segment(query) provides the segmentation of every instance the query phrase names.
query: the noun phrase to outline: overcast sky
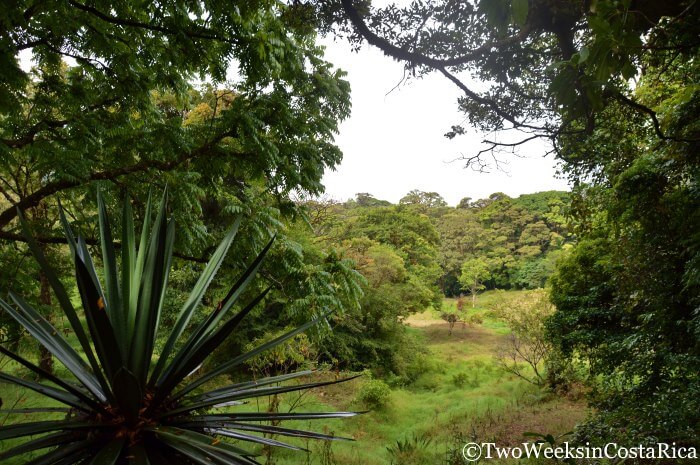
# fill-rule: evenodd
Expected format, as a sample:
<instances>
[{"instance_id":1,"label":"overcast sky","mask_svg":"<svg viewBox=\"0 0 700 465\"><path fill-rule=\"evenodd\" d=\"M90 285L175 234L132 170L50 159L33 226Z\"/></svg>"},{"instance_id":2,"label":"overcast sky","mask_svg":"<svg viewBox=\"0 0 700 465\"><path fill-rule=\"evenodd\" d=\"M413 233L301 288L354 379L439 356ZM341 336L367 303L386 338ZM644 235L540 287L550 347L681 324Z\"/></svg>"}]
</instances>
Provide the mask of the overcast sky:
<instances>
[{"instance_id":1,"label":"overcast sky","mask_svg":"<svg viewBox=\"0 0 700 465\"><path fill-rule=\"evenodd\" d=\"M351 52L348 43L325 40L327 59L348 73L348 79L352 87L352 116L342 124L336 141L344 154L343 162L335 172L327 172L324 179L327 195L338 200L347 200L359 192L369 192L377 198L396 202L411 189L439 192L450 205L456 205L462 197L483 198L494 192L503 192L511 196L547 190L569 190L565 180L555 178L556 163L552 156L542 158L545 151L544 145L531 144L519 152L523 158L502 155L509 163L506 167L507 173L493 169L488 173L480 173L464 168L464 162L453 161L463 155L475 154L480 146L481 137L474 129L468 128L468 134L449 141L444 135L454 124L468 124L457 110L456 101L460 94L458 89L444 78L435 75L419 80L413 80L392 91L403 75L403 66L367 46L358 53Z\"/></svg>"}]
</instances>

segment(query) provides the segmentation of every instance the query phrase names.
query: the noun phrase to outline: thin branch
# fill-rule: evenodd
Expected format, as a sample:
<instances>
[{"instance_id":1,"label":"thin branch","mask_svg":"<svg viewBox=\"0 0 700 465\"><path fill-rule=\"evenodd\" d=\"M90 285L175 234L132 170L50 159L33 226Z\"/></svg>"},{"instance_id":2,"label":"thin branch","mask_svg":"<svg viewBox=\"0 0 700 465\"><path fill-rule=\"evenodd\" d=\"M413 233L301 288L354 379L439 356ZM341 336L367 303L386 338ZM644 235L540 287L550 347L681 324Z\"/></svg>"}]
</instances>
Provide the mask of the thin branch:
<instances>
[{"instance_id":1,"label":"thin branch","mask_svg":"<svg viewBox=\"0 0 700 465\"><path fill-rule=\"evenodd\" d=\"M531 32L530 28L526 26L516 35L500 40L486 43L466 54L457 57L445 59L438 59L430 57L398 47L390 43L373 32L368 27L357 10L353 5L351 0L341 0L342 5L347 16L357 31L371 44L379 48L386 54L398 60L427 66L435 68L450 66L457 66L469 63L489 53L496 48L501 48L521 41Z\"/></svg>"},{"instance_id":2,"label":"thin branch","mask_svg":"<svg viewBox=\"0 0 700 465\"><path fill-rule=\"evenodd\" d=\"M652 121L655 133L659 139L678 142L698 142L700 139L687 139L668 136L664 134L661 128L660 123L654 110L640 103L633 100L621 93L618 92L614 94L614 98L631 107L639 111L648 115Z\"/></svg>"},{"instance_id":3,"label":"thin branch","mask_svg":"<svg viewBox=\"0 0 700 465\"><path fill-rule=\"evenodd\" d=\"M213 248L209 246L203 253L202 257L197 257L177 252L173 252L173 256L181 259L198 263L207 263L209 258L206 258L211 252ZM62 236L34 236L34 239L41 244L67 244L67 239ZM0 240L5 240L5 241L26 243L27 239L23 235L0 230ZM101 244L100 240L92 238L84 238L85 244L93 246L98 246ZM121 243L115 240L114 247L121 248Z\"/></svg>"},{"instance_id":4,"label":"thin branch","mask_svg":"<svg viewBox=\"0 0 700 465\"><path fill-rule=\"evenodd\" d=\"M501 109L495 101L481 96L467 87L461 80L448 71L443 67L435 67L435 69L439 71L465 93L472 100L480 104L488 107L499 116L512 124L514 128L522 129L545 130L545 127L537 126L533 126L519 121L514 117Z\"/></svg>"},{"instance_id":5,"label":"thin branch","mask_svg":"<svg viewBox=\"0 0 700 465\"><path fill-rule=\"evenodd\" d=\"M0 142L11 148L21 148L34 142L35 136L42 130L47 128L52 129L60 128L68 124L68 120L60 120L56 121L48 120L44 120L35 124L27 130L27 132L22 137L15 139L0 139Z\"/></svg>"}]
</instances>

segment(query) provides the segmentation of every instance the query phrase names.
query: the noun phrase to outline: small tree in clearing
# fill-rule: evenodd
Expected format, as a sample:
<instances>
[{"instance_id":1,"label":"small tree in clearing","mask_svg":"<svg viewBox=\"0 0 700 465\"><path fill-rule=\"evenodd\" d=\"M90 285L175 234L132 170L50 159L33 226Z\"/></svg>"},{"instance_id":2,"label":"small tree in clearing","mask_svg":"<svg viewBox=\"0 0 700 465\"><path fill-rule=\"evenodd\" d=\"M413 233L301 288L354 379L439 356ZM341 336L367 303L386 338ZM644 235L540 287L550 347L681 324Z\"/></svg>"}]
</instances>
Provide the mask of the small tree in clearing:
<instances>
[{"instance_id":1,"label":"small tree in clearing","mask_svg":"<svg viewBox=\"0 0 700 465\"><path fill-rule=\"evenodd\" d=\"M472 308L475 308L476 296L477 292L485 288L483 282L490 278L490 273L487 262L480 258L473 258L464 262L461 269L461 274L459 281L462 285L469 290L472 298Z\"/></svg>"},{"instance_id":2,"label":"small tree in clearing","mask_svg":"<svg viewBox=\"0 0 700 465\"><path fill-rule=\"evenodd\" d=\"M452 336L453 329L457 322L462 321L464 322L464 299L461 295L455 303L455 307L447 307L443 305L442 310L440 314L441 319L447 322L449 326L449 335Z\"/></svg>"},{"instance_id":3,"label":"small tree in clearing","mask_svg":"<svg viewBox=\"0 0 700 465\"><path fill-rule=\"evenodd\" d=\"M459 320L459 318L458 314L454 311L442 311L440 317L449 324L449 334L451 337L453 329L455 325Z\"/></svg>"},{"instance_id":4,"label":"small tree in clearing","mask_svg":"<svg viewBox=\"0 0 700 465\"><path fill-rule=\"evenodd\" d=\"M496 361L504 370L538 386L544 385L546 381L546 375L543 370L543 364L553 349L545 335L544 321L554 312L554 307L550 302L546 290L539 289L525 292L516 298L497 306L496 311L498 315L511 329L511 333L504 344L500 346L495 357Z\"/></svg>"}]
</instances>

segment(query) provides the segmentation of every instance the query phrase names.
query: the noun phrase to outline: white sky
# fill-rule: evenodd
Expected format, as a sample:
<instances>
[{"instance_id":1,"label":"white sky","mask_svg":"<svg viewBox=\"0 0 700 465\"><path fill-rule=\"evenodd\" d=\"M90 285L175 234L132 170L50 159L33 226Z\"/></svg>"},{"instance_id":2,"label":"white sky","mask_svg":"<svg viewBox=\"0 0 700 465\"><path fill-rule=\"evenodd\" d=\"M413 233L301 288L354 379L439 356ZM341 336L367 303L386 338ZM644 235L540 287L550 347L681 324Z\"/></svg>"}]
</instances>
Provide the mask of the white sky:
<instances>
[{"instance_id":1,"label":"white sky","mask_svg":"<svg viewBox=\"0 0 700 465\"><path fill-rule=\"evenodd\" d=\"M542 158L546 150L542 144L531 142L518 153L522 158L504 154L499 158L508 160L507 173L492 169L490 173L480 173L464 168L464 163L459 161L449 162L463 155L474 154L479 150L482 137L473 129L468 128L464 115L457 111L457 99L461 92L443 77L432 75L421 80L413 80L390 92L403 77L403 66L366 45L359 53L352 52L347 42L327 40L322 41L327 47L326 58L340 68L346 71L352 87L352 116L342 124L336 142L344 153L343 163L333 172L327 172L323 180L327 195L338 200L347 200L359 192L369 192L379 199L396 202L411 189L439 192L450 205L456 205L462 197L483 198L494 192L503 192L511 196L547 190L569 190L565 180L555 178L555 161L552 156ZM468 134L449 140L443 135L455 124L464 124Z\"/></svg>"}]
</instances>

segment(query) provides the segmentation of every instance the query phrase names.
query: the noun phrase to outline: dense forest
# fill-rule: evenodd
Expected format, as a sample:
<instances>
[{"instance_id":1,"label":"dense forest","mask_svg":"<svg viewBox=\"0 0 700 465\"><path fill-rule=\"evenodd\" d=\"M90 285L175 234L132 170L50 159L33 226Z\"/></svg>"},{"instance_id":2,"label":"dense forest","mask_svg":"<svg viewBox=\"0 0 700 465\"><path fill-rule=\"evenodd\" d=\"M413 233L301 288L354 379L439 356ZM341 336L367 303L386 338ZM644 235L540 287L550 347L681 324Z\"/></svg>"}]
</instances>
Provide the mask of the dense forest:
<instances>
[{"instance_id":1,"label":"dense forest","mask_svg":"<svg viewBox=\"0 0 700 465\"><path fill-rule=\"evenodd\" d=\"M378 7L364 0L110 2L105 0L50 2L10 1L0 14L0 460L7 463L58 464L257 464L464 463L463 445L475 441L593 444L700 446L700 106L699 69L700 5L697 1L439 0ZM444 134L458 145L465 132L478 131L484 139L462 157L466 166L482 171L537 139L557 161L572 190L464 200L451 208L438 193L412 190L395 205L364 192L345 202L324 199L323 173L340 165L343 155L335 140L342 122L351 116L351 90L345 74L326 59L318 40L324 35L357 50L367 44L404 65L408 81L436 73L461 92L457 105L464 117Z\"/></svg>"}]
</instances>

